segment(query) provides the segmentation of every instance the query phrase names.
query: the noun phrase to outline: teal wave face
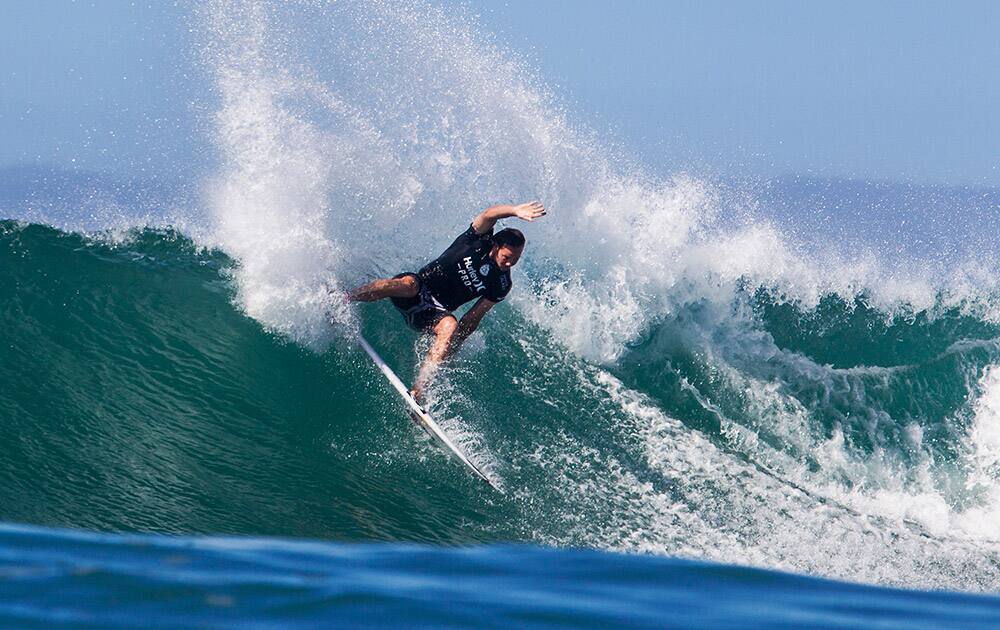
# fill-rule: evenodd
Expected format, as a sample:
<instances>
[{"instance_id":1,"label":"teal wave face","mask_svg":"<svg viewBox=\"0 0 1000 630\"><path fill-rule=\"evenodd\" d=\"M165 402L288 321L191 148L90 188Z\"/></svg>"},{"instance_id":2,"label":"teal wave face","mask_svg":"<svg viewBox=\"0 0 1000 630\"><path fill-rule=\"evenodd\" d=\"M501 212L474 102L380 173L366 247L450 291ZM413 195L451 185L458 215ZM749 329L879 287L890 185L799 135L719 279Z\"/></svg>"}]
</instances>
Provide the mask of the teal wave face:
<instances>
[{"instance_id":1,"label":"teal wave face","mask_svg":"<svg viewBox=\"0 0 1000 630\"><path fill-rule=\"evenodd\" d=\"M138 230L121 239L91 238L42 226L4 222L0 231L0 412L8 438L0 444L0 520L103 530L283 535L346 540L401 540L452 544L516 541L677 554L732 562L781 563L823 573L909 584L985 588L1000 582L1000 563L990 541L959 530L989 507L991 491L972 437L985 416L979 406L996 353L993 324L954 312L889 319L867 306L826 301L816 310L799 309L763 295L739 297L727 319L709 315L697 304L655 326L613 366L594 365L569 352L504 303L443 373L430 397L431 411L467 452L503 486L504 494L489 492L409 423L402 406L366 357L345 339L324 353L312 352L270 333L234 307L233 261L170 230ZM389 305L373 304L359 310L363 331L406 381L423 347ZM865 550L864 561L842 555L845 548ZM950 524L935 530L938 516Z\"/></svg>"},{"instance_id":2,"label":"teal wave face","mask_svg":"<svg viewBox=\"0 0 1000 630\"><path fill-rule=\"evenodd\" d=\"M775 300L768 292L760 291L755 294L753 304L765 329L780 347L803 354L818 363L841 369L869 366L890 368L925 363L939 358L955 344L961 342L993 340L997 337L998 325L965 313L961 308L952 307L932 315L926 311L897 313L890 316L870 305L863 295L848 301L838 296L827 296L813 309L804 312L793 303Z\"/></svg>"},{"instance_id":3,"label":"teal wave face","mask_svg":"<svg viewBox=\"0 0 1000 630\"><path fill-rule=\"evenodd\" d=\"M490 540L527 540L561 536L559 523L546 524L558 504L538 511L535 501L489 494L410 425L400 404L364 356L350 348L319 355L271 335L232 306L231 260L221 254L202 251L176 231L137 231L119 243L64 233L45 226L3 223L0 297L5 305L0 340L0 376L7 385L0 406L10 438L2 448L0 503L4 520L107 530L289 535L356 540L410 540L454 544ZM484 461L523 490L545 482L547 462L501 460L529 455L543 437L575 423L572 407L554 416L542 400L525 401L515 422L505 406L511 376L500 367L509 362L525 366L519 378L528 377L533 366L517 348L506 348L485 363L486 375L457 373L455 387L466 392L452 406L496 451ZM414 364L413 338L390 307L369 313L367 332L404 375ZM542 426L525 423L534 409ZM615 521L616 515L596 513L595 520ZM456 430L456 417L441 417Z\"/></svg>"},{"instance_id":4,"label":"teal wave face","mask_svg":"<svg viewBox=\"0 0 1000 630\"><path fill-rule=\"evenodd\" d=\"M461 542L476 539L476 534L439 528L416 517L423 502L447 504L447 493L430 491L413 466L377 466L393 440L412 439L390 399L354 357L319 356L271 336L232 307L226 271L232 264L224 255L201 252L176 232L142 231L121 244L109 244L39 226L5 223L0 238L0 300L4 305L0 337L0 375L5 385L0 407L7 433L1 465L3 519L99 529L250 533L263 532L349 538L403 538Z\"/></svg>"},{"instance_id":5,"label":"teal wave face","mask_svg":"<svg viewBox=\"0 0 1000 630\"><path fill-rule=\"evenodd\" d=\"M914 465L927 452L944 464L955 463L972 419L969 406L977 382L1000 357L997 325L953 307L919 312L889 314L870 306L862 295L850 301L831 294L809 310L763 290L737 297L750 315L710 331L710 340L697 322L699 306L661 325L623 359L619 369L626 381L655 398L667 412L688 420L693 428L722 435L720 416L749 428L781 450L785 445L747 395L746 387L770 382L805 415L818 440L840 432L848 448L864 459L885 451ZM810 456L787 445L795 457ZM922 436L919 445L912 438L915 430ZM725 371L732 370L739 376L733 379ZM867 478L848 482L869 483Z\"/></svg>"},{"instance_id":6,"label":"teal wave face","mask_svg":"<svg viewBox=\"0 0 1000 630\"><path fill-rule=\"evenodd\" d=\"M941 465L953 465L962 455L960 446L972 420L967 408L975 385L999 358L998 326L953 306L932 314L926 311L898 313L890 316L870 306L862 295L851 302L829 296L808 313L757 295L756 307L763 327L781 349L803 355L815 363L855 377L851 389L838 396L816 378L802 378L790 384L790 390L828 430L838 424L845 429L847 441L867 454L883 448L908 458L915 446L904 429L918 426L922 437L921 449L932 454ZM850 394L863 393L863 398L851 400Z\"/></svg>"}]
</instances>

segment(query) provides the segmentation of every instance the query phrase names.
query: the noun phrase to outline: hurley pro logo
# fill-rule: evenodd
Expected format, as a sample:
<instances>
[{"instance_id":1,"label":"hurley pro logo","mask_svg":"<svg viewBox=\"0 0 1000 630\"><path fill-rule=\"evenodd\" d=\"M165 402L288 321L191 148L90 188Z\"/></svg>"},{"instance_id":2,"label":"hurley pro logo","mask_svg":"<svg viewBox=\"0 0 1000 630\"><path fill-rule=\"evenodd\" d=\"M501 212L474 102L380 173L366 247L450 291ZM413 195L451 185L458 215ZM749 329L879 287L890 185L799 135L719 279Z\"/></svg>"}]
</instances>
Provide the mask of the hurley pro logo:
<instances>
[{"instance_id":1,"label":"hurley pro logo","mask_svg":"<svg viewBox=\"0 0 1000 630\"><path fill-rule=\"evenodd\" d=\"M490 269L489 265L487 264L483 264L479 269L481 277L482 276L487 276Z\"/></svg>"},{"instance_id":2,"label":"hurley pro logo","mask_svg":"<svg viewBox=\"0 0 1000 630\"><path fill-rule=\"evenodd\" d=\"M458 264L458 271L459 277L464 285L468 287L475 293L484 292L486 288L482 279L476 272L473 261L471 257L465 257ZM487 275L481 268L480 271L483 276ZM485 268L488 272L488 267Z\"/></svg>"}]
</instances>

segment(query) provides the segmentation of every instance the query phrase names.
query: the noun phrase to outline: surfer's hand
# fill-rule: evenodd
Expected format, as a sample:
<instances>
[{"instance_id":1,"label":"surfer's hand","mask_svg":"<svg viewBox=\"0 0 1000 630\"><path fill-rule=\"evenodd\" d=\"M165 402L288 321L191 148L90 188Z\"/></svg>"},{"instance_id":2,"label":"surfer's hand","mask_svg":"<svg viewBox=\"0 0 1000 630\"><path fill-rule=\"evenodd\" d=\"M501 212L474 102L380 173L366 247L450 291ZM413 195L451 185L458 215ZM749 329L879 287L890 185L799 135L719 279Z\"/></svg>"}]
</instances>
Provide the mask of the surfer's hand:
<instances>
[{"instance_id":1,"label":"surfer's hand","mask_svg":"<svg viewBox=\"0 0 1000 630\"><path fill-rule=\"evenodd\" d=\"M514 207L515 216L526 221L533 221L545 215L546 211L541 202L537 201L533 201L527 203L521 204Z\"/></svg>"},{"instance_id":2,"label":"surfer's hand","mask_svg":"<svg viewBox=\"0 0 1000 630\"><path fill-rule=\"evenodd\" d=\"M412 398L416 401L418 405L422 408L424 407L424 403L422 389L418 386L414 385L414 387L409 392Z\"/></svg>"}]
</instances>

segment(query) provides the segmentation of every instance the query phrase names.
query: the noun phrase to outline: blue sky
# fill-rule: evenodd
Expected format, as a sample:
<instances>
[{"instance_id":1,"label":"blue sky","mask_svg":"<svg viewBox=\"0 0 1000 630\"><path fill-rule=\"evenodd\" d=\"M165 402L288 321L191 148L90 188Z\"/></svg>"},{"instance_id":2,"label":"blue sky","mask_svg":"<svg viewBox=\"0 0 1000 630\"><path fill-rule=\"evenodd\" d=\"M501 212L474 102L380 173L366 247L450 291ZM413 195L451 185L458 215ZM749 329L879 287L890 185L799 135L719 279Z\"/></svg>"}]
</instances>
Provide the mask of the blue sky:
<instances>
[{"instance_id":1,"label":"blue sky","mask_svg":"<svg viewBox=\"0 0 1000 630\"><path fill-rule=\"evenodd\" d=\"M480 3L484 22L521 48L532 47L544 75L569 99L613 127L649 160L688 160L763 175L793 172L928 182L1000 184L1000 2L808 1L737 2L713 0L625 2L566 0L524 2L510 0L502 4Z\"/></svg>"},{"instance_id":2,"label":"blue sky","mask_svg":"<svg viewBox=\"0 0 1000 630\"><path fill-rule=\"evenodd\" d=\"M467 3L500 42L528 56L555 93L586 123L617 138L654 169L707 169L721 175L769 177L791 173L935 183L1000 185L1000 2L793 2L510 0ZM114 169L187 172L207 147L196 129L208 99L193 80L184 7L161 2L6 0L0 32L0 166L27 162Z\"/></svg>"},{"instance_id":3,"label":"blue sky","mask_svg":"<svg viewBox=\"0 0 1000 630\"><path fill-rule=\"evenodd\" d=\"M193 151L197 108L193 82L185 79L191 72L191 59L184 43L188 27L183 10L168 2L82 1L60 0L5 0L0 27L0 137L0 166L28 163L67 166L145 174L167 172L176 167L182 172Z\"/></svg>"}]
</instances>

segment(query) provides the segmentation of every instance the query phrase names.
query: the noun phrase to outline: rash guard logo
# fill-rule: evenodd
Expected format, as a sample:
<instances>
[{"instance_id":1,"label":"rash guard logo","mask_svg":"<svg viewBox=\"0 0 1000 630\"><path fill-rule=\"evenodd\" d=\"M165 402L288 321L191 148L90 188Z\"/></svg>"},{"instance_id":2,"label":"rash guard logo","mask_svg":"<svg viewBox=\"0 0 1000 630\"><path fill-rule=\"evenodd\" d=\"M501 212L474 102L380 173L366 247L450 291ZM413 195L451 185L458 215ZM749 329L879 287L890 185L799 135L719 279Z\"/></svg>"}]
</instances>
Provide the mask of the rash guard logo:
<instances>
[{"instance_id":1,"label":"rash guard logo","mask_svg":"<svg viewBox=\"0 0 1000 630\"><path fill-rule=\"evenodd\" d=\"M490 268L488 264L484 264L479 268L480 275L484 277L488 275Z\"/></svg>"},{"instance_id":2,"label":"rash guard logo","mask_svg":"<svg viewBox=\"0 0 1000 630\"><path fill-rule=\"evenodd\" d=\"M473 262L472 257L464 257L458 266L459 276L463 284L471 289L475 293L485 291L486 287L482 280L476 272Z\"/></svg>"}]
</instances>

